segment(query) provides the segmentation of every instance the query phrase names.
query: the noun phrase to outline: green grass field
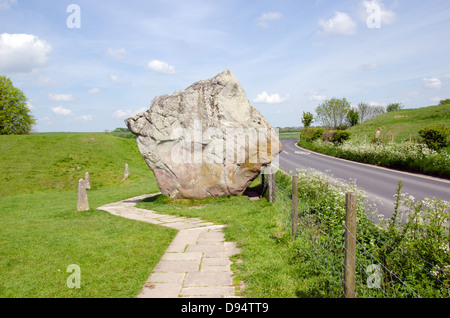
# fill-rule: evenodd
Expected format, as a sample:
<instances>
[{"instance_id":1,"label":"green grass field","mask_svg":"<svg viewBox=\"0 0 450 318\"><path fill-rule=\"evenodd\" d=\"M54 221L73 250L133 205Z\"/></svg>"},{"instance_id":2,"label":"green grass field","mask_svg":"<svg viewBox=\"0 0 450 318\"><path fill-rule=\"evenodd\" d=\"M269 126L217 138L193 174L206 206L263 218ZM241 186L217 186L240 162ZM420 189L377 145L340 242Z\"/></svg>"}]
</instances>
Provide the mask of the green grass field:
<instances>
[{"instance_id":1,"label":"green grass field","mask_svg":"<svg viewBox=\"0 0 450 318\"><path fill-rule=\"evenodd\" d=\"M380 127L381 129L381 136L387 139L391 140L393 134L395 142L409 141L411 135L413 139L419 137L418 131L428 126L435 125L445 125L450 126L450 104L442 105L426 107L414 109L407 109L383 114L350 128L349 131L352 132L352 138L354 142L357 135L358 142L364 142L366 135L368 143Z\"/></svg>"},{"instance_id":2,"label":"green grass field","mask_svg":"<svg viewBox=\"0 0 450 318\"><path fill-rule=\"evenodd\" d=\"M153 269L176 234L175 230L113 216L96 208L102 205L135 196L159 191L152 173L146 166L137 149L135 141L99 134L41 134L25 136L0 136L0 160L2 172L0 184L0 297L15 298L54 297L58 298L71 297L136 297ZM77 194L77 181L84 176L85 170L90 172L92 187L88 192L90 211L81 213L76 210ZM81 267L81 289L68 288L66 282L71 273L67 272L67 267L73 263ZM125 163L129 163L131 176L126 181L121 181Z\"/></svg>"},{"instance_id":3,"label":"green grass field","mask_svg":"<svg viewBox=\"0 0 450 318\"><path fill-rule=\"evenodd\" d=\"M0 158L2 173L0 177L0 196L37 193L45 193L57 191L75 191L80 178L84 178L85 172L89 172L93 187L97 189L106 187L131 184L149 177L149 170L139 153L134 139L125 139L99 133L71 133L67 134L46 134L11 136L0 136ZM130 178L123 183L119 183L123 176L125 164L129 165L131 171Z\"/></svg>"},{"instance_id":4,"label":"green grass field","mask_svg":"<svg viewBox=\"0 0 450 318\"><path fill-rule=\"evenodd\" d=\"M101 205L143 194L159 192L153 173L148 168L142 158L133 139L126 139L100 133L81 134L41 134L25 136L0 136L0 162L2 166L0 208L0 298L65 298L78 297L97 298L136 297L153 269L175 236L177 231L141 222L124 219L96 209ZM245 196L199 200L172 200L161 195L140 205L169 214L197 217L220 224L228 224L225 230L227 240L236 241L243 253L233 258L242 260L232 265L239 281L245 281L242 297L285 297L312 296L298 270L299 264L294 260L289 235L284 229L274 208L265 198L258 201L251 201ZM92 189L88 191L90 211L81 213L76 210L77 192L77 181L84 176L85 170L90 172ZM66 282L71 273L66 270L72 263L81 267L81 289L68 288ZM129 163L131 175L129 179L121 181L125 163ZM258 188L260 184L256 180L251 187ZM191 206L204 207L192 210Z\"/></svg>"}]
</instances>

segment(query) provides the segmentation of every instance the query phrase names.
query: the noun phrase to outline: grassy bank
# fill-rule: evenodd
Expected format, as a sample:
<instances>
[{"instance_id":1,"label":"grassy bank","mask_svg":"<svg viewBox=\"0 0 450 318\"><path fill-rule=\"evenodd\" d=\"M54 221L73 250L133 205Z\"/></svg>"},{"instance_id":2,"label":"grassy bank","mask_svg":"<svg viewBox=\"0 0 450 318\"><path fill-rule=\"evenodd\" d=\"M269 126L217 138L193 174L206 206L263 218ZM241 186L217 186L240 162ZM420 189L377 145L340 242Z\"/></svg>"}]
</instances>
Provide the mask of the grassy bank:
<instances>
[{"instance_id":1,"label":"grassy bank","mask_svg":"<svg viewBox=\"0 0 450 318\"><path fill-rule=\"evenodd\" d=\"M101 134L50 134L26 136L0 136L1 162L6 174L1 175L0 222L0 297L24 298L45 297L135 297L175 235L176 231L114 216L95 209L104 204L143 194L159 191L152 173L143 162L134 141ZM76 189L77 179L84 177L84 171L90 171L92 190L87 191L91 210L87 212L77 212L76 207L77 196ZM81 289L72 289L67 287L66 281L70 274L66 269L72 263L81 267ZM130 165L131 177L125 181L121 181L125 162Z\"/></svg>"},{"instance_id":2,"label":"grassy bank","mask_svg":"<svg viewBox=\"0 0 450 318\"><path fill-rule=\"evenodd\" d=\"M363 143L366 135L368 143L381 127L381 137L391 141L394 136L394 142L410 141L410 135L413 140L419 137L418 132L425 127L435 125L449 125L450 121L450 104L433 106L414 109L407 109L383 114L348 129L352 133L353 141L357 135L357 143Z\"/></svg>"}]
</instances>

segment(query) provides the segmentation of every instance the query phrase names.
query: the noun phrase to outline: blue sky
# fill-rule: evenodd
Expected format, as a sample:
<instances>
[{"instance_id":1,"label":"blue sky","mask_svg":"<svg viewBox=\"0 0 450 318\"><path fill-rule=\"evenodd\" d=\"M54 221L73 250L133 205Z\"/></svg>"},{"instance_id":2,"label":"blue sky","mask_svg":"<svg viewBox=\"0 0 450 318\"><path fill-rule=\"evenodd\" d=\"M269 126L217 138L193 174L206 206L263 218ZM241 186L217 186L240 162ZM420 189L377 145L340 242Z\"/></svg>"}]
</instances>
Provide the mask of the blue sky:
<instances>
[{"instance_id":1,"label":"blue sky","mask_svg":"<svg viewBox=\"0 0 450 318\"><path fill-rule=\"evenodd\" d=\"M252 105L275 127L300 126L302 111L312 111L325 99L346 97L353 105L364 102L379 106L399 101L409 108L437 105L440 99L450 98L450 0L417 1L413 0L279 0L275 1L237 0L148 1L128 0L65 1L59 0L0 0L0 74L9 76L29 99L29 105L38 121L35 130L39 132L69 131L76 132L103 131L125 126L124 119L148 108L156 95L169 94L179 89L184 89L194 82L212 77L229 68L242 85ZM79 12L66 9L72 4L78 5Z\"/></svg>"}]
</instances>

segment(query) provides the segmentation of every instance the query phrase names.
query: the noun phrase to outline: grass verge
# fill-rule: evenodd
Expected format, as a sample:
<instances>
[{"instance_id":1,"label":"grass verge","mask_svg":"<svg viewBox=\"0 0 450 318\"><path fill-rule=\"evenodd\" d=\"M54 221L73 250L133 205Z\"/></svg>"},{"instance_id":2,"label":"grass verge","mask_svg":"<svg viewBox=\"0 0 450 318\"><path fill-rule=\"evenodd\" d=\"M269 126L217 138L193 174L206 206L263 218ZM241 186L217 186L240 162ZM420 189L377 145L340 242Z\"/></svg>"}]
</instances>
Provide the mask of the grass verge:
<instances>
[{"instance_id":1,"label":"grass verge","mask_svg":"<svg viewBox=\"0 0 450 318\"><path fill-rule=\"evenodd\" d=\"M250 201L246 195L216 199L190 200L182 199L173 199L160 195L138 203L138 207L149 209L167 214L188 217L198 217L219 224L226 224L227 226L224 230L227 241L235 241L238 247L242 249L242 253L233 257L234 262L232 269L236 275L236 280L244 282L246 287L241 290L242 297L259 298L295 298L300 296L307 297L316 297L318 293L310 292L305 285L306 280L298 269L299 265L295 257L295 251L292 246L290 235L285 229L278 214L273 205L264 198L257 201ZM258 191L260 186L259 181L255 180L248 190ZM243 262L236 262L239 258Z\"/></svg>"},{"instance_id":2,"label":"grass verge","mask_svg":"<svg viewBox=\"0 0 450 318\"><path fill-rule=\"evenodd\" d=\"M353 144L349 141L341 145L337 145L327 142L316 141L312 142L303 140L298 141L299 146L309 150L335 157L384 167L394 169L449 179L450 177L450 158L447 152L444 150L437 152L416 144L409 144L408 142L398 143L389 143L377 145L375 144Z\"/></svg>"},{"instance_id":3,"label":"grass verge","mask_svg":"<svg viewBox=\"0 0 450 318\"><path fill-rule=\"evenodd\" d=\"M0 202L0 248L2 252L0 258L0 298L69 298L78 297L99 298L136 297L153 269L176 234L174 230L113 216L104 211L96 210L98 206L141 194L143 189L155 190L153 181L124 187L95 190L88 193L92 210L85 212L76 212L76 194L71 192L32 194L2 198ZM77 289L68 288L66 282L71 273L67 272L67 267L72 264L80 265L81 273L81 288Z\"/></svg>"}]
</instances>

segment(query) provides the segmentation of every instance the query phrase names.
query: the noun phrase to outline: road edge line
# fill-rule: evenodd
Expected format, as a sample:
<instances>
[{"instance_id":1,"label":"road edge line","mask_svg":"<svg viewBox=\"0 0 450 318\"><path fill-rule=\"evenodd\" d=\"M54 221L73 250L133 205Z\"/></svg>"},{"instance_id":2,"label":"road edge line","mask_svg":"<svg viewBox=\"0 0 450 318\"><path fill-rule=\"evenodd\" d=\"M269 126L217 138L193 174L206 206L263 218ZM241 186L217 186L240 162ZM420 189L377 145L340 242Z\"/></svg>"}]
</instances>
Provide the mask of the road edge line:
<instances>
[{"instance_id":1,"label":"road edge line","mask_svg":"<svg viewBox=\"0 0 450 318\"><path fill-rule=\"evenodd\" d=\"M347 159L341 158L336 157L324 154L314 151L298 146L297 142L295 142L295 147L302 150L314 153L315 154L334 159L366 166L375 168L387 171L396 172L398 173L407 175L426 179L439 182L450 184L450 180L445 179L431 176L408 172L397 170L390 168L383 167L371 164L363 163Z\"/></svg>"}]
</instances>

